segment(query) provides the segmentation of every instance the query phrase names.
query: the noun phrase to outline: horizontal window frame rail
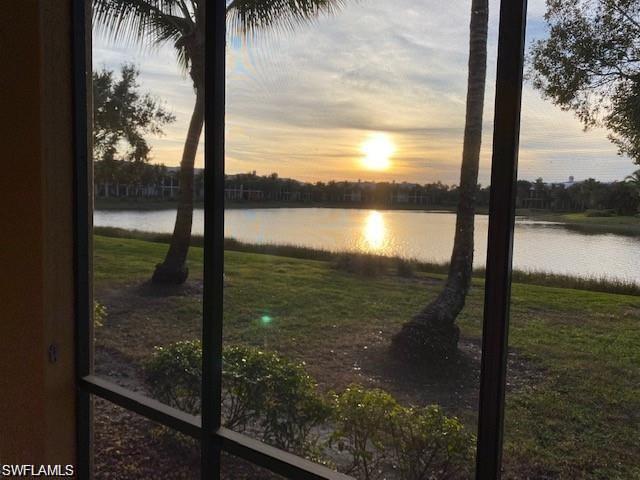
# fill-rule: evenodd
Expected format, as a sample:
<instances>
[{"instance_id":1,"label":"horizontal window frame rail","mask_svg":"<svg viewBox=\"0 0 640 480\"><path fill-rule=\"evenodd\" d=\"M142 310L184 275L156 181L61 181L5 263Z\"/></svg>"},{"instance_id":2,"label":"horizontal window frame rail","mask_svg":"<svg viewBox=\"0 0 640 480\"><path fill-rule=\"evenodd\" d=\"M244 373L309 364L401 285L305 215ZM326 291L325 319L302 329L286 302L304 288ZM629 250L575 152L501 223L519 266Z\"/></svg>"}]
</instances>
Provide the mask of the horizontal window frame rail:
<instances>
[{"instance_id":1,"label":"horizontal window frame rail","mask_svg":"<svg viewBox=\"0 0 640 480\"><path fill-rule=\"evenodd\" d=\"M350 476L333 470L305 459L224 427L220 428L212 434L210 440L218 445L225 452L286 477L304 480L355 480ZM205 433L200 416L191 415L136 392L120 386L108 380L95 375L87 375L81 379L78 386L82 392L94 395L148 419L198 440L202 440Z\"/></svg>"},{"instance_id":2,"label":"horizontal window frame rail","mask_svg":"<svg viewBox=\"0 0 640 480\"><path fill-rule=\"evenodd\" d=\"M150 398L140 393L129 390L112 382L94 375L89 375L82 378L79 385L81 389L137 414L196 439L200 439L202 430L200 417L191 415Z\"/></svg>"},{"instance_id":3,"label":"horizontal window frame rail","mask_svg":"<svg viewBox=\"0 0 640 480\"><path fill-rule=\"evenodd\" d=\"M350 476L330 469L322 465L310 461L298 456L271 446L242 434L235 432L224 427L220 427L215 435L222 443L222 450L241 458L249 460L253 463L289 478L304 480L355 480Z\"/></svg>"}]
</instances>

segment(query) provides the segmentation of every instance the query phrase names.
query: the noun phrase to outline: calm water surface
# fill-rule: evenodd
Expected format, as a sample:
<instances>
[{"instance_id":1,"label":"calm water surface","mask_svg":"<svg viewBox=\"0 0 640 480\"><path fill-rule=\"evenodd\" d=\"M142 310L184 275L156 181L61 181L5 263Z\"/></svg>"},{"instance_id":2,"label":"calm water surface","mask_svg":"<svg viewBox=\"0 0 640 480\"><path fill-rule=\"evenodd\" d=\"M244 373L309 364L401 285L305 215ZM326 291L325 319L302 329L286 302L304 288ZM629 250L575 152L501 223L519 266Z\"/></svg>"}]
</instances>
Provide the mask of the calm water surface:
<instances>
[{"instance_id":1,"label":"calm water surface","mask_svg":"<svg viewBox=\"0 0 640 480\"><path fill-rule=\"evenodd\" d=\"M348 250L442 262L449 260L455 227L455 215L451 213L412 211L387 211L317 208L284 208L280 209L232 209L225 212L225 235L246 242L302 245L332 250ZM514 248L514 267L523 270L538 270L576 275L615 278L640 281L640 238L611 234L587 234L574 231L560 224L518 218L516 226ZM95 211L94 220L96 226L110 226L156 232L172 232L176 211L128 211ZM475 266L484 266L486 253L488 217L479 214L476 218L476 243ZM194 211L194 234L203 234L203 209Z\"/></svg>"}]
</instances>

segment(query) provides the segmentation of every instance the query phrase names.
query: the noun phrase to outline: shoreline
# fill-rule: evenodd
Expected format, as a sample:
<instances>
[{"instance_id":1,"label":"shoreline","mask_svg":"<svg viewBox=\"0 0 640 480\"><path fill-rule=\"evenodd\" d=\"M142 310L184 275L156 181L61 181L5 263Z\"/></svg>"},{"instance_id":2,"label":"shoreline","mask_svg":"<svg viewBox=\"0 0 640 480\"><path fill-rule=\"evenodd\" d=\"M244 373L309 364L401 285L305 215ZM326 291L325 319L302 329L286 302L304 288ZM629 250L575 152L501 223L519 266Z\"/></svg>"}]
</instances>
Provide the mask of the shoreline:
<instances>
[{"instance_id":1,"label":"shoreline","mask_svg":"<svg viewBox=\"0 0 640 480\"><path fill-rule=\"evenodd\" d=\"M317 202L293 202L289 203L264 201L258 202L232 202L226 201L225 209L233 210L254 209L303 209L316 208L337 209L403 211L417 211L449 213L456 213L456 205L448 205L433 207L409 204L392 206L371 204L364 205L341 203ZM170 201L142 201L136 202L106 201L101 199L95 202L94 210L99 211L124 211L135 210L148 211L161 210L175 210L178 202ZM488 207L478 208L477 214L488 214ZM204 208L204 204L201 200L194 203L194 208Z\"/></svg>"},{"instance_id":2,"label":"shoreline","mask_svg":"<svg viewBox=\"0 0 640 480\"><path fill-rule=\"evenodd\" d=\"M345 251L334 251L296 245L247 243L226 236L224 243L224 251L232 251L328 262L336 262L346 257L367 263L372 263L387 270L399 269L406 267L413 271L436 275L444 277L448 270L448 263L428 262L405 258ZM640 283L631 280L613 279L602 277L586 277L543 271L532 271L513 269L512 282L517 283L610 293L640 296ZM94 227L94 235L106 237L138 240L154 243L169 244L171 237L171 233L155 233L111 227ZM204 237L195 234L192 238L191 246L201 248L204 244ZM473 277L484 279L485 272L484 268L474 268Z\"/></svg>"}]
</instances>

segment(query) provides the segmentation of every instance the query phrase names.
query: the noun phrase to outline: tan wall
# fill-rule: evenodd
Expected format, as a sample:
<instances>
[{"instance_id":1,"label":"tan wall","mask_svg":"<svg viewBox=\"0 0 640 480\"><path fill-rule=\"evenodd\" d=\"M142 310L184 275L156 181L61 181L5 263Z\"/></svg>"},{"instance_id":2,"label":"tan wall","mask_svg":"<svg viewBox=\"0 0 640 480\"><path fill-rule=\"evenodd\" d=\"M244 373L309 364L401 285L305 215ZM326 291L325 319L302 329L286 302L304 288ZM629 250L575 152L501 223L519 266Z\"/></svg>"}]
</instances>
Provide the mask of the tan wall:
<instances>
[{"instance_id":1,"label":"tan wall","mask_svg":"<svg viewBox=\"0 0 640 480\"><path fill-rule=\"evenodd\" d=\"M21 0L0 2L0 150L1 154L0 193L0 463L74 463L75 445L73 346L72 181L73 174L71 79L71 0ZM48 349L53 343L58 349L58 360L54 363L49 361Z\"/></svg>"}]
</instances>

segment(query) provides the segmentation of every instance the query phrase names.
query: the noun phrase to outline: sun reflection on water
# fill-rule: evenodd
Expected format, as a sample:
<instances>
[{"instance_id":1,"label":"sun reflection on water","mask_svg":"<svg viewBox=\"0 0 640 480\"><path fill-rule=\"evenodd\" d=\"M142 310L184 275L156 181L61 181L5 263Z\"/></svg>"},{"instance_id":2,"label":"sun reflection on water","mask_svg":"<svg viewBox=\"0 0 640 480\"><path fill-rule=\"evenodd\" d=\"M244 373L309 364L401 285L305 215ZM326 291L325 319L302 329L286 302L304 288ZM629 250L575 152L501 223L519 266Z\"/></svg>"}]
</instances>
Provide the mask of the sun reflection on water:
<instances>
[{"instance_id":1,"label":"sun reflection on water","mask_svg":"<svg viewBox=\"0 0 640 480\"><path fill-rule=\"evenodd\" d=\"M363 231L364 249L369 251L380 252L385 248L387 233L383 215L377 211L371 211L366 218Z\"/></svg>"}]
</instances>

